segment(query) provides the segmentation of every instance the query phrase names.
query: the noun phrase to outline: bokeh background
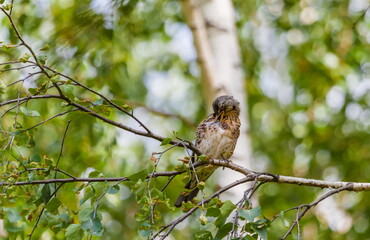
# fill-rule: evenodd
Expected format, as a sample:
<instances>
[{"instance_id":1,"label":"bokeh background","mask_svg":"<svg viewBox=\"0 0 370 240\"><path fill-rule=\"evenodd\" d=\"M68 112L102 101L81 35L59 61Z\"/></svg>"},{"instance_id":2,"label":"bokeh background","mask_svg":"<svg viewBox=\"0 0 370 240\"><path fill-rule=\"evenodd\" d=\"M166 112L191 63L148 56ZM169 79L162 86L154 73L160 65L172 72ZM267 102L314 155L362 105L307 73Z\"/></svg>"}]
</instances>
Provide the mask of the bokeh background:
<instances>
[{"instance_id":1,"label":"bokeh background","mask_svg":"<svg viewBox=\"0 0 370 240\"><path fill-rule=\"evenodd\" d=\"M365 12L370 3L366 0L314 0L286 1L281 0L249 1L234 0L237 30L243 63L251 126L250 132L253 149L254 170L301 177L331 180L368 182L370 173L370 109L370 54L370 13ZM196 126L208 113L191 31L184 19L181 2L176 0L92 0L41 0L27 1L15 0L13 17L23 37L36 50L48 43L47 64L110 98L120 100L133 106L135 115L155 132L166 137L178 136L190 140L194 139ZM82 113L75 112L50 122L38 129L34 136L36 144L33 148L20 147L16 150L25 158L47 157L55 160L59 154L61 141L67 120L72 120L66 139L64 155L58 167L75 176L86 176L97 169L107 177L128 176L140 170L153 168L152 153L164 150L159 142L116 129ZM326 200L301 220L303 239L369 239L370 202L368 193L345 192ZM135 197L128 186L122 183L119 194L107 194L100 205L105 229L102 239L141 239L138 230L140 223L135 220L137 209ZM283 210L312 201L325 190L269 183L264 185L257 193L264 217L269 219ZM64 110L59 101L49 100L28 103L28 107L41 113L40 119L29 119L19 115L19 121L26 127ZM4 224L15 231L29 232L33 225L23 221L19 211L28 206L20 199L2 208L11 218ZM174 239L190 239L199 228L199 221L195 215L178 226L173 233ZM158 171L173 170L185 153L183 149L174 149L164 154L158 166ZM74 191L76 184L63 186L60 198L69 210L78 209L81 196ZM18 42L5 16L0 13L0 41L6 44ZM23 55L25 49L1 47L0 62L16 60ZM32 69L0 74L0 80L4 84L25 77ZM177 177L164 192L173 201L183 186L182 177ZM62 239L63 234L55 234L40 225L34 239ZM282 236L287 229L277 220L270 228L269 235L272 240ZM165 209L161 212L163 224L181 215L181 210L171 211ZM19 85L8 89L0 95L2 101L18 94ZM135 127L139 127L126 116L111 112L109 116ZM43 80L35 77L25 82L22 92ZM93 97L84 91L75 89L75 95L87 99ZM210 180L206 185L209 193L218 188ZM2 118L2 131L13 116ZM156 184L160 186L168 179L158 179ZM294 212L286 217L294 218Z\"/></svg>"}]
</instances>

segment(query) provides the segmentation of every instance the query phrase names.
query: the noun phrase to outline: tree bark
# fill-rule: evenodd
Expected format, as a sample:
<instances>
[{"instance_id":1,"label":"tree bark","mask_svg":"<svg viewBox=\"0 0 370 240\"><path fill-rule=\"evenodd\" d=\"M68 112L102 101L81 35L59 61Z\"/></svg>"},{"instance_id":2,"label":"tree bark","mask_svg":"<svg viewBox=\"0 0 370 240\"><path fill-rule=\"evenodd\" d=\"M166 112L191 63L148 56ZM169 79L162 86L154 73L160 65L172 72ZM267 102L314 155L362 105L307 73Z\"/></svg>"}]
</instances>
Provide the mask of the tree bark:
<instances>
[{"instance_id":1,"label":"tree bark","mask_svg":"<svg viewBox=\"0 0 370 240\"><path fill-rule=\"evenodd\" d=\"M244 75L241 62L240 49L237 38L233 5L231 0L183 0L183 8L186 20L192 31L195 45L201 70L204 94L208 106L211 107L211 103L215 97L226 94L231 95L240 101L241 107L241 112L240 116L241 122L241 133L234 154L231 159L235 163L247 168L252 168L252 154L251 143L249 135L249 128L250 128ZM219 173L218 183L222 186L241 178L243 175L238 175L229 170ZM234 188L229 191L232 195L224 197L233 200L240 199L245 189L245 185Z\"/></svg>"}]
</instances>

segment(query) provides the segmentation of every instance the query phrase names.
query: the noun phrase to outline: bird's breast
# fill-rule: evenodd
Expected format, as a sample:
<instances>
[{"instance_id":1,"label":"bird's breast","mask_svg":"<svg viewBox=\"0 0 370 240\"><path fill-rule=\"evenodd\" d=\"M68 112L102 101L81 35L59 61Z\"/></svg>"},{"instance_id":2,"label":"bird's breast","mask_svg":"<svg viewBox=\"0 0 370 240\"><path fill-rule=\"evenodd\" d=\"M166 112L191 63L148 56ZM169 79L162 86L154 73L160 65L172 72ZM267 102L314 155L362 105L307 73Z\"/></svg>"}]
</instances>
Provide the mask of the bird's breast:
<instances>
[{"instance_id":1,"label":"bird's breast","mask_svg":"<svg viewBox=\"0 0 370 240\"><path fill-rule=\"evenodd\" d=\"M217 159L222 157L222 154L228 152L232 152L235 146L236 140L232 135L232 132L230 128L224 128L221 122L218 121L214 122L208 122L203 131L203 136L199 142L198 141L197 147L204 155L210 156Z\"/></svg>"}]
</instances>

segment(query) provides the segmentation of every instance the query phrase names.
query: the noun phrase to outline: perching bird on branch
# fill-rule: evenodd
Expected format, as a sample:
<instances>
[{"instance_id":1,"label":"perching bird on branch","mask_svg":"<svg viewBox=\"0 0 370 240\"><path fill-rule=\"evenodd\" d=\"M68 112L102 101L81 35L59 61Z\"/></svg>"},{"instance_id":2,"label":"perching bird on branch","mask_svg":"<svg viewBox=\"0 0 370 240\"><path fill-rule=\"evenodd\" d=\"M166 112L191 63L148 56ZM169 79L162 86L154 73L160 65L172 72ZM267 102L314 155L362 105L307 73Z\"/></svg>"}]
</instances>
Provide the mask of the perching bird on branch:
<instances>
[{"instance_id":1,"label":"perching bird on branch","mask_svg":"<svg viewBox=\"0 0 370 240\"><path fill-rule=\"evenodd\" d=\"M213 113L200 123L197 129L195 146L203 154L210 158L228 160L232 155L238 138L240 133L240 122L239 117L240 109L239 102L231 96L225 95L216 98L212 104L214 113ZM182 204L182 202L190 201L197 196L199 189L197 186L199 182L205 182L218 167L208 164L196 168L194 173L192 172L190 180L184 188L191 190L191 191L182 192L177 199L174 205L179 208Z\"/></svg>"}]
</instances>

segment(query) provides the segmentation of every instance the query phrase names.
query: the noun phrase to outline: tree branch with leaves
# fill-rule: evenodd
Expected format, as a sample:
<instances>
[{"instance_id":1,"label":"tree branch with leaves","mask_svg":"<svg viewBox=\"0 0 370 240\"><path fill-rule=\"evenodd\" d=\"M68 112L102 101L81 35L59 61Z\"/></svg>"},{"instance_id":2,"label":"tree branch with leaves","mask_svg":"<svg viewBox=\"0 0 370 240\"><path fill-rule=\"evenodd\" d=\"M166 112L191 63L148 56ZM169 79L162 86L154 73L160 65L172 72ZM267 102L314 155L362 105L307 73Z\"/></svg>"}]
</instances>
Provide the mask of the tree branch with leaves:
<instances>
[{"instance_id":1,"label":"tree branch with leaves","mask_svg":"<svg viewBox=\"0 0 370 240\"><path fill-rule=\"evenodd\" d=\"M307 212L328 198L345 191L365 192L370 190L370 183L362 182L331 181L254 171L238 164L220 159L210 159L195 148L191 141L183 139L177 132L168 137L157 130L153 120L148 121L133 105L163 117L174 119L193 131L195 126L181 113L171 113L164 105L159 111L142 103L128 100L116 99L107 91L108 85L100 86L68 68L64 69L65 63L61 60L49 62L53 55L44 53L50 48L48 44L37 51L26 27L20 27L22 19L14 17L18 11L17 3L0 1L0 9L7 22L10 32L9 42L1 43L0 82L0 113L1 117L0 136L0 219L4 219L4 227L7 233L0 232L0 236L16 237L20 235L33 239L39 238L43 233L52 234L57 239L103 238L108 230L109 219L118 219L124 215L127 227L133 227L129 237L134 238L137 234L148 239L166 239L169 235L178 236L177 228L186 221L200 225L194 235L195 239L246 239L250 237L266 240L270 232L270 228L278 224L276 219L281 218L285 226L278 237L286 239L293 234L302 239L302 222ZM179 182L188 180L190 174L200 165L213 165L243 175L239 180L229 183L225 186L213 189L202 182L197 183L203 194L194 201L183 204L182 213L173 207L174 198L179 192ZM265 205L256 206L252 198L256 194L263 194L264 187L278 184L299 189L303 186L329 190L306 205L296 201L294 207L274 209L272 216L264 214ZM153 140L161 144L150 157L141 149L134 151L135 145L125 157L118 158L118 154L110 154L120 137L108 137L100 131L94 144L90 138L95 130L105 128L117 132L140 136L142 142ZM236 202L219 199L228 191L237 188L243 189L242 197ZM206 28L215 27L213 23L203 22L202 29L192 29L198 33L196 43L201 46ZM118 212L113 204L123 203L128 206L125 213ZM115 168L119 161L126 161L118 175ZM207 77L213 76L208 64L203 62ZM193 25L199 17L189 14L189 20ZM194 1L185 1L186 9L194 7ZM201 52L200 59L205 62L208 52ZM295 211L295 215L288 221L287 214ZM84 137L81 133L85 126L89 128ZM96 161L101 156L105 156L102 161ZM200 159L193 164L192 158ZM72 120L74 114L81 114ZM180 162L174 161L180 155ZM141 165L148 157L146 165ZM250 156L249 146L246 155ZM130 58L127 54L121 58ZM103 168L108 164L112 168ZM312 199L317 194L311 193ZM115 220L109 224L117 224Z\"/></svg>"}]
</instances>

